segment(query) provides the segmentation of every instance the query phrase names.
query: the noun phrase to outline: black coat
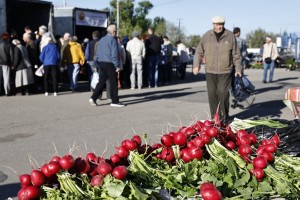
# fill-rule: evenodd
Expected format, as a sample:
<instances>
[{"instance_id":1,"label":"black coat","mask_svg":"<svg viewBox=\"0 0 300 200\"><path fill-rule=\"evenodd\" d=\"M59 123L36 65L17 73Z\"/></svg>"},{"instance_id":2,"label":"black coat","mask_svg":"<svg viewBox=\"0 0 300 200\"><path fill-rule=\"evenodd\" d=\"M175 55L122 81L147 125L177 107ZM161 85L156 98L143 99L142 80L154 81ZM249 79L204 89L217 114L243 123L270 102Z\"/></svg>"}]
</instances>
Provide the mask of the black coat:
<instances>
[{"instance_id":1,"label":"black coat","mask_svg":"<svg viewBox=\"0 0 300 200\"><path fill-rule=\"evenodd\" d=\"M0 65L4 65L11 66L13 64L14 56L14 49L13 51L14 47L13 46L10 42L5 40L1 40L0 43Z\"/></svg>"},{"instance_id":2,"label":"black coat","mask_svg":"<svg viewBox=\"0 0 300 200\"><path fill-rule=\"evenodd\" d=\"M14 50L14 60L13 65L16 71L21 70L27 68L26 64L25 63L21 50L17 47L15 47Z\"/></svg>"}]
</instances>

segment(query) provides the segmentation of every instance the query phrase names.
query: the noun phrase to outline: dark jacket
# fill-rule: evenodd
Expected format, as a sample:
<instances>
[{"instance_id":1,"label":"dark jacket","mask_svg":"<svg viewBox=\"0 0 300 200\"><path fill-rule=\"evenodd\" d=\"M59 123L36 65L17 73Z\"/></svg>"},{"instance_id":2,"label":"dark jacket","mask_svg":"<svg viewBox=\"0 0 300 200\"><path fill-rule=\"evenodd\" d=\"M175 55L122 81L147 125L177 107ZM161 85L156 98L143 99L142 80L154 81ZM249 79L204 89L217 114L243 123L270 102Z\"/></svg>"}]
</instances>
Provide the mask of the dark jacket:
<instances>
[{"instance_id":1,"label":"dark jacket","mask_svg":"<svg viewBox=\"0 0 300 200\"><path fill-rule=\"evenodd\" d=\"M21 50L17 47L15 47L14 50L14 58L13 65L16 71L24 69L28 68L27 67L24 60Z\"/></svg>"},{"instance_id":2,"label":"dark jacket","mask_svg":"<svg viewBox=\"0 0 300 200\"><path fill-rule=\"evenodd\" d=\"M94 39L90 41L87 44L85 51L85 57L87 61L92 61L94 60L95 48L95 44L100 40L98 39Z\"/></svg>"},{"instance_id":3,"label":"dark jacket","mask_svg":"<svg viewBox=\"0 0 300 200\"><path fill-rule=\"evenodd\" d=\"M146 41L145 40L146 52L146 56L156 56L160 54L161 52L161 46L162 42L160 38L158 36L154 35L150 35Z\"/></svg>"},{"instance_id":4,"label":"dark jacket","mask_svg":"<svg viewBox=\"0 0 300 200\"><path fill-rule=\"evenodd\" d=\"M11 66L13 63L14 50L13 50L14 48L12 44L8 41L4 40L1 40L0 43L0 65L4 65Z\"/></svg>"}]
</instances>

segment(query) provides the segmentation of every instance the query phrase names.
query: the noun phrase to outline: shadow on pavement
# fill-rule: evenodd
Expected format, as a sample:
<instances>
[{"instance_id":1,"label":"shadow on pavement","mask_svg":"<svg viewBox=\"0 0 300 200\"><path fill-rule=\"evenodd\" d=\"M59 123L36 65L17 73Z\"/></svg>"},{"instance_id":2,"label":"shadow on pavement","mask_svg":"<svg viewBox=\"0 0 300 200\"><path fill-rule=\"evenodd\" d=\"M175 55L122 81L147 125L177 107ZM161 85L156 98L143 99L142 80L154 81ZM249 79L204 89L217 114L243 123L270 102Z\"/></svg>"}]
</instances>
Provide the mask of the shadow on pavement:
<instances>
[{"instance_id":1,"label":"shadow on pavement","mask_svg":"<svg viewBox=\"0 0 300 200\"><path fill-rule=\"evenodd\" d=\"M10 184L2 185L0 187L0 200L6 200L10 197L12 198L16 197L18 192L20 188L20 184L18 183L12 183L14 184Z\"/></svg>"},{"instance_id":2,"label":"shadow on pavement","mask_svg":"<svg viewBox=\"0 0 300 200\"><path fill-rule=\"evenodd\" d=\"M282 100L272 100L274 101L270 101L262 103L254 104L251 106L243 110L237 114L230 116L233 118L246 119L250 118L249 119L260 117L259 118L273 117L278 118L281 116L281 109L285 108L285 105Z\"/></svg>"}]
</instances>

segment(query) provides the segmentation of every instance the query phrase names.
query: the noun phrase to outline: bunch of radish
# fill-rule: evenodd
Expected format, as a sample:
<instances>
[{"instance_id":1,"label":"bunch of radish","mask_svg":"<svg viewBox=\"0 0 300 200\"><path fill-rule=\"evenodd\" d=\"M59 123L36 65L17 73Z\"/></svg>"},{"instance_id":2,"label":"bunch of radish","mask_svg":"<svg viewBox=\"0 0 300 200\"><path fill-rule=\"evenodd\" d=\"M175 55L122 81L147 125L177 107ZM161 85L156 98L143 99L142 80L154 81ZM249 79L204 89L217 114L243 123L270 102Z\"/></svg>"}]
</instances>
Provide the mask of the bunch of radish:
<instances>
[{"instance_id":1,"label":"bunch of radish","mask_svg":"<svg viewBox=\"0 0 300 200\"><path fill-rule=\"evenodd\" d=\"M32 170L31 174L24 174L19 176L21 187L18 193L18 200L29 200L38 199L40 196L40 187L45 184L50 185L54 185L59 183L57 176L61 171L67 171L72 174L85 174L89 175L90 179L90 185L99 187L102 185L104 177L109 174L110 174L117 179L121 180L127 177L127 165L128 167L127 156L129 155L129 151L135 150L141 147L142 142L140 136L136 135L130 140L124 140L121 146L116 148L117 153L112 155L109 159L105 159L96 155L96 154L92 152L88 152L85 157L77 157L76 159L70 154L65 155L61 157L57 156L53 156L51 160L38 169Z\"/></svg>"}]
</instances>

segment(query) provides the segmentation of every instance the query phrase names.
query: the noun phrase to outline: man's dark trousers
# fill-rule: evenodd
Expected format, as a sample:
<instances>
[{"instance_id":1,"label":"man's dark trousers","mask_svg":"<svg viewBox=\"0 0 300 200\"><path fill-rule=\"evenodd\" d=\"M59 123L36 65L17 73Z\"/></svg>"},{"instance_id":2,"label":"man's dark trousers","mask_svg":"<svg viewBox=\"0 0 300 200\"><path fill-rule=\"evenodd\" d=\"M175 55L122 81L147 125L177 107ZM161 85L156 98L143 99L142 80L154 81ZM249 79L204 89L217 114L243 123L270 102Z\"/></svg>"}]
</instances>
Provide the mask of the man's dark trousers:
<instances>
[{"instance_id":1,"label":"man's dark trousers","mask_svg":"<svg viewBox=\"0 0 300 200\"><path fill-rule=\"evenodd\" d=\"M118 104L119 102L118 94L117 79L117 75L116 68L113 64L113 63L104 62L100 62L99 65L100 65L99 70L100 68L100 76L98 84L97 84L95 89L91 98L95 101L97 100L102 93L105 85L106 80L108 79L110 83L110 92L113 105L114 104Z\"/></svg>"},{"instance_id":2,"label":"man's dark trousers","mask_svg":"<svg viewBox=\"0 0 300 200\"><path fill-rule=\"evenodd\" d=\"M219 112L220 120L226 120L228 119L229 109L229 98L230 96L229 91L231 87L232 75L232 73L220 74L218 74L206 73L206 80L207 84L208 98L210 107L210 111L213 118L217 110L218 105L220 104Z\"/></svg>"}]
</instances>

